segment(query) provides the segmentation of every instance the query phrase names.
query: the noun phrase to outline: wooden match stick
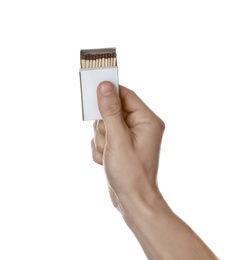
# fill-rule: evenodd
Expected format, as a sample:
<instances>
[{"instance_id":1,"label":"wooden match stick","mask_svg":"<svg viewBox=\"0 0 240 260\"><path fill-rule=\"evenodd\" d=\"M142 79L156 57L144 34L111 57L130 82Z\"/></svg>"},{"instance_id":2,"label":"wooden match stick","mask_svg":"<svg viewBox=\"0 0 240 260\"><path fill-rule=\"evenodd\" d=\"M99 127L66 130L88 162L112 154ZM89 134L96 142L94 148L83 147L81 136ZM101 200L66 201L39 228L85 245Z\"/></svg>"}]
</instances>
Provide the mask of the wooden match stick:
<instances>
[{"instance_id":1,"label":"wooden match stick","mask_svg":"<svg viewBox=\"0 0 240 260\"><path fill-rule=\"evenodd\" d=\"M92 66L92 54L89 54L89 68L93 67Z\"/></svg>"},{"instance_id":2,"label":"wooden match stick","mask_svg":"<svg viewBox=\"0 0 240 260\"><path fill-rule=\"evenodd\" d=\"M95 68L96 66L96 55L92 55L92 59L93 63L92 61L92 67Z\"/></svg>"},{"instance_id":3,"label":"wooden match stick","mask_svg":"<svg viewBox=\"0 0 240 260\"><path fill-rule=\"evenodd\" d=\"M108 65L108 55L106 54L104 54L104 66L107 67Z\"/></svg>"},{"instance_id":4,"label":"wooden match stick","mask_svg":"<svg viewBox=\"0 0 240 260\"><path fill-rule=\"evenodd\" d=\"M94 55L96 56L96 67L98 67L99 61L99 55L98 54Z\"/></svg>"},{"instance_id":5,"label":"wooden match stick","mask_svg":"<svg viewBox=\"0 0 240 260\"><path fill-rule=\"evenodd\" d=\"M90 61L90 57L88 53L85 57L86 62L85 67L85 68L89 68Z\"/></svg>"},{"instance_id":6,"label":"wooden match stick","mask_svg":"<svg viewBox=\"0 0 240 260\"><path fill-rule=\"evenodd\" d=\"M104 67L105 62L104 58L104 54L101 54L101 67Z\"/></svg>"},{"instance_id":7,"label":"wooden match stick","mask_svg":"<svg viewBox=\"0 0 240 260\"><path fill-rule=\"evenodd\" d=\"M114 53L111 53L111 66L113 66Z\"/></svg>"},{"instance_id":8,"label":"wooden match stick","mask_svg":"<svg viewBox=\"0 0 240 260\"><path fill-rule=\"evenodd\" d=\"M113 56L113 66L116 66L116 53L114 51Z\"/></svg>"},{"instance_id":9,"label":"wooden match stick","mask_svg":"<svg viewBox=\"0 0 240 260\"><path fill-rule=\"evenodd\" d=\"M81 68L85 68L86 64L85 55L81 55Z\"/></svg>"},{"instance_id":10,"label":"wooden match stick","mask_svg":"<svg viewBox=\"0 0 240 260\"><path fill-rule=\"evenodd\" d=\"M107 55L107 66L110 67L111 65L111 54L109 52Z\"/></svg>"}]
</instances>

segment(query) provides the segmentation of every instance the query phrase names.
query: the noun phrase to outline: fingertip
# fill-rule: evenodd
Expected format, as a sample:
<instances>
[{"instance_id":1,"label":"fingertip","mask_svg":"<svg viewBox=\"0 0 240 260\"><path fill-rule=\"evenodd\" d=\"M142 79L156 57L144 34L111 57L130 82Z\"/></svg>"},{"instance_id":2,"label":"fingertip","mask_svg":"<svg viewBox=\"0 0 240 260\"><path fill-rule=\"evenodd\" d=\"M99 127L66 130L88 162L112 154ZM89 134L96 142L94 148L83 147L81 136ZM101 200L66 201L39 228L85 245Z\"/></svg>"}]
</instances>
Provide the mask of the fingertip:
<instances>
[{"instance_id":1,"label":"fingertip","mask_svg":"<svg viewBox=\"0 0 240 260\"><path fill-rule=\"evenodd\" d=\"M115 88L112 82L108 81L105 81L101 82L98 86L98 94L100 94L102 96L108 96L115 93L115 91L116 93Z\"/></svg>"}]
</instances>

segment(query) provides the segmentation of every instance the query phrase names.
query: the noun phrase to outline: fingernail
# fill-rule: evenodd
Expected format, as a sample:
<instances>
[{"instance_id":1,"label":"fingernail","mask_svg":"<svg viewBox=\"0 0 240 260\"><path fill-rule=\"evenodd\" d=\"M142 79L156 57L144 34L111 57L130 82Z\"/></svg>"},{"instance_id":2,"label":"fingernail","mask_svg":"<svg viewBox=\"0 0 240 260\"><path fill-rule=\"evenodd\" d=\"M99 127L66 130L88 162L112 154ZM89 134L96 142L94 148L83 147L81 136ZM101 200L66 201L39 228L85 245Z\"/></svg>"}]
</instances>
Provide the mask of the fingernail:
<instances>
[{"instance_id":1,"label":"fingernail","mask_svg":"<svg viewBox=\"0 0 240 260\"><path fill-rule=\"evenodd\" d=\"M103 82L100 84L100 92L103 96L107 96L113 93L114 91L114 87L112 83L107 81Z\"/></svg>"}]
</instances>

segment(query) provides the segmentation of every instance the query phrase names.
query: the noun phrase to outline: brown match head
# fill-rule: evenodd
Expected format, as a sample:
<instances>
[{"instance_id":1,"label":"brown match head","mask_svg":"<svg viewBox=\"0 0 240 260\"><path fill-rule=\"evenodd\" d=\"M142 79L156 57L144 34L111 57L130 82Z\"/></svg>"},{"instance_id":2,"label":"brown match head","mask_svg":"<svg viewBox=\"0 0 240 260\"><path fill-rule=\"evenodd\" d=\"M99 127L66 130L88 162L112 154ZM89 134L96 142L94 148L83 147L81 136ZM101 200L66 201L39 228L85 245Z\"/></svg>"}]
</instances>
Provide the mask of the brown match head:
<instances>
[{"instance_id":1,"label":"brown match head","mask_svg":"<svg viewBox=\"0 0 240 260\"><path fill-rule=\"evenodd\" d=\"M107 53L107 57L108 59L111 58L111 54L109 53Z\"/></svg>"},{"instance_id":2,"label":"brown match head","mask_svg":"<svg viewBox=\"0 0 240 260\"><path fill-rule=\"evenodd\" d=\"M95 60L96 60L96 55L92 55L92 59Z\"/></svg>"},{"instance_id":3,"label":"brown match head","mask_svg":"<svg viewBox=\"0 0 240 260\"><path fill-rule=\"evenodd\" d=\"M104 54L104 58L107 59L108 58L108 54L106 54L108 53Z\"/></svg>"}]
</instances>

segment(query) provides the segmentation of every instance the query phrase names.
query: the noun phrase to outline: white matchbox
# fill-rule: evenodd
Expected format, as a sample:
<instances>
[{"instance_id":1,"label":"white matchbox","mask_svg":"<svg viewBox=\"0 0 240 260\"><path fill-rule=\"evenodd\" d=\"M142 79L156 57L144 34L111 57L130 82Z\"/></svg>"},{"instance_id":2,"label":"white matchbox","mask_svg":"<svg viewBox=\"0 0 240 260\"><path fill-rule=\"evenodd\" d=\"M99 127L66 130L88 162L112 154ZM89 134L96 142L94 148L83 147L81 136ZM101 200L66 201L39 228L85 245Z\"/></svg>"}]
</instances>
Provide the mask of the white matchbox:
<instances>
[{"instance_id":1,"label":"white matchbox","mask_svg":"<svg viewBox=\"0 0 240 260\"><path fill-rule=\"evenodd\" d=\"M118 78L118 66L109 66L107 67L84 68L80 68L79 72L80 80L81 99L82 107L82 121L93 120L98 120L102 119L101 115L98 108L97 95L97 88L100 83L104 81L108 81L112 82L118 92L119 87ZM96 52L104 52L115 51L115 48L106 48L102 49L86 49L80 51L80 60L81 58L81 53Z\"/></svg>"}]
</instances>

